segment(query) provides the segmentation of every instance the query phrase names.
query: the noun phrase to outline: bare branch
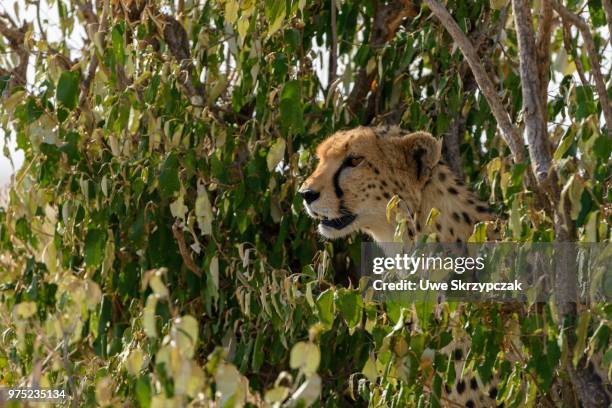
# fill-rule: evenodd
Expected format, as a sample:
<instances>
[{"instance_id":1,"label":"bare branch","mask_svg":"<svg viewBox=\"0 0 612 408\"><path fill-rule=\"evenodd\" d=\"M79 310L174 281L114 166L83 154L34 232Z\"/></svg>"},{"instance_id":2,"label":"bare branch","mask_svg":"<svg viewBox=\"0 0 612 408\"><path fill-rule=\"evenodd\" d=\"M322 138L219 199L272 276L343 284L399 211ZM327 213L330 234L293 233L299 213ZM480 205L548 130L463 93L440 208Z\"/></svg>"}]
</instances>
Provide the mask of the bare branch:
<instances>
[{"instance_id":1,"label":"bare branch","mask_svg":"<svg viewBox=\"0 0 612 408\"><path fill-rule=\"evenodd\" d=\"M546 88L546 84L540 84L539 72L537 61L537 52L531 14L530 7L524 0L513 0L512 5L518 42L519 54L521 83L523 102L523 111L525 126L525 132L533 171L539 185L547 185L552 160L551 147L547 135L546 123L543 118L544 105L542 106L540 97L542 88Z\"/></svg>"},{"instance_id":2,"label":"bare branch","mask_svg":"<svg viewBox=\"0 0 612 408\"><path fill-rule=\"evenodd\" d=\"M470 67L477 83L480 89L485 97L498 124L503 139L509 147L512 153L514 161L518 163L524 161L523 146L516 128L510 120L510 116L504 107L497 93L494 85L487 73L478 55L476 50L466 35L458 25L445 7L436 0L424 0L433 13L440 21L460 48Z\"/></svg>"},{"instance_id":3,"label":"bare branch","mask_svg":"<svg viewBox=\"0 0 612 408\"><path fill-rule=\"evenodd\" d=\"M603 6L604 9L609 30L609 36L608 40L612 46L612 0L602 0Z\"/></svg>"},{"instance_id":4,"label":"bare branch","mask_svg":"<svg viewBox=\"0 0 612 408\"><path fill-rule=\"evenodd\" d=\"M89 65L87 70L87 74L81 84L81 92L78 105L82 107L86 105L89 91L99 63L97 53L95 50L96 45L94 40L94 51ZM92 23L93 32L99 32L101 37L100 42L104 43L104 38L109 24L108 17L110 4L106 0L104 3L102 14L99 20L94 15L95 23ZM80 8L83 3L78 2Z\"/></svg>"},{"instance_id":5,"label":"bare branch","mask_svg":"<svg viewBox=\"0 0 612 408\"><path fill-rule=\"evenodd\" d=\"M601 68L596 50L594 41L588 25L585 20L554 0L552 0L552 6L556 12L560 15L563 20L568 22L577 27L582 35L586 48L587 54L591 68L591 72L595 82L595 86L603 113L608 131L608 135L612 135L612 108L609 101L606 86L601 72Z\"/></svg>"},{"instance_id":6,"label":"bare branch","mask_svg":"<svg viewBox=\"0 0 612 408\"><path fill-rule=\"evenodd\" d=\"M374 19L369 40L369 45L372 50L377 50L393 38L402 21L408 17L413 17L418 14L418 10L411 0L395 0L377 10ZM376 75L376 71L368 73L364 66L359 72L357 76L352 90L348 98L347 103L349 110L354 113L358 111L365 103L366 97L370 91L372 82Z\"/></svg>"},{"instance_id":7,"label":"bare branch","mask_svg":"<svg viewBox=\"0 0 612 408\"><path fill-rule=\"evenodd\" d=\"M540 94L539 92L540 105L542 108L542 120L546 123L548 119L548 115L547 102L548 98L547 85L549 81L549 74L551 58L550 51L551 34L553 27L553 12L550 0L542 0L539 24L539 29L537 34L536 45L537 63L538 77L540 85Z\"/></svg>"},{"instance_id":8,"label":"bare branch","mask_svg":"<svg viewBox=\"0 0 612 408\"><path fill-rule=\"evenodd\" d=\"M335 81L337 73L337 61L338 57L337 53L338 41L337 35L336 12L337 14L336 5L336 0L330 0L331 4L331 48L329 58L329 66L328 83L328 87Z\"/></svg>"},{"instance_id":9,"label":"bare branch","mask_svg":"<svg viewBox=\"0 0 612 408\"><path fill-rule=\"evenodd\" d=\"M188 248L186 244L185 239L179 226L176 222L172 227L173 236L174 236L177 242L179 247L179 251L183 259L183 261L186 267L197 276L201 278L202 274L200 270L194 262L191 256Z\"/></svg>"},{"instance_id":10,"label":"bare branch","mask_svg":"<svg viewBox=\"0 0 612 408\"><path fill-rule=\"evenodd\" d=\"M180 23L172 17L164 14L158 16L163 22L163 27L160 31L161 36L168 45L168 47L174 57L179 63L181 67L181 76L180 78L181 84L186 90L190 98L199 97L205 102L205 89L198 81L194 81L193 72L195 68L191 59L190 52L190 45L186 31ZM198 83L194 87L194 82Z\"/></svg>"},{"instance_id":11,"label":"bare branch","mask_svg":"<svg viewBox=\"0 0 612 408\"><path fill-rule=\"evenodd\" d=\"M8 14L2 13L0 16L0 33L8 42L10 47L19 58L19 64L10 71L11 78L9 82L9 90L16 86L25 86L27 79L27 69L30 55L24 43L25 41L25 35L28 30L28 24L24 22L20 28L17 24ZM8 72L8 70L4 70L3 71Z\"/></svg>"},{"instance_id":12,"label":"bare branch","mask_svg":"<svg viewBox=\"0 0 612 408\"><path fill-rule=\"evenodd\" d=\"M90 2L82 0L78 0L75 2L77 7L83 16L83 17L88 24L98 24L98 19L93 9L93 5Z\"/></svg>"}]
</instances>

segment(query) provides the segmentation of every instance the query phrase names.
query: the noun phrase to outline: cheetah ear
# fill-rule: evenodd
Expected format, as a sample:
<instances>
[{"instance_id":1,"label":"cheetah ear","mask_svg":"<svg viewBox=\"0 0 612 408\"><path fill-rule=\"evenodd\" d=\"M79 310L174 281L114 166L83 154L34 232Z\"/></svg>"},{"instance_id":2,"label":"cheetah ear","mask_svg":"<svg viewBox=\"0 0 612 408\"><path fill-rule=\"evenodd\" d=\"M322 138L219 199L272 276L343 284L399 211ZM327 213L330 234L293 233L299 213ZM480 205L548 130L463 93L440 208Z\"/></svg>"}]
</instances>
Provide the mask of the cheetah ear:
<instances>
[{"instance_id":1,"label":"cheetah ear","mask_svg":"<svg viewBox=\"0 0 612 408\"><path fill-rule=\"evenodd\" d=\"M419 181L424 181L430 176L431 170L439 161L441 157L441 143L430 134L425 132L415 132L401 138L400 143L407 163L414 163L415 178Z\"/></svg>"}]
</instances>

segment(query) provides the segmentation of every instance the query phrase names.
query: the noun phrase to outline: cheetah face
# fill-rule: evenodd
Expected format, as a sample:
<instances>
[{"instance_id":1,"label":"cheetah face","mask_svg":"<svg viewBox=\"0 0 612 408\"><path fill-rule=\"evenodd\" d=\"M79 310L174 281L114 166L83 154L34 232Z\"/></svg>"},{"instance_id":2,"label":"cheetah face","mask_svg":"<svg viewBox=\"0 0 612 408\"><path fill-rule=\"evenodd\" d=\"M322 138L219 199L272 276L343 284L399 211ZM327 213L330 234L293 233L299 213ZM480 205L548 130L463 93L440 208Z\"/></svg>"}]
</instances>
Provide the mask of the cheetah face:
<instances>
[{"instance_id":1,"label":"cheetah face","mask_svg":"<svg viewBox=\"0 0 612 408\"><path fill-rule=\"evenodd\" d=\"M368 160L362 153L353 151L346 151L345 154L335 157L319 158L319 163L315 171L306 181L300 190L307 213L313 218L319 221L318 229L320 234L328 238L339 238L364 227L370 221L374 212L384 212L386 202L379 201L377 206L372 207L372 203L367 200L361 187L364 181L368 176Z\"/></svg>"},{"instance_id":2,"label":"cheetah face","mask_svg":"<svg viewBox=\"0 0 612 408\"><path fill-rule=\"evenodd\" d=\"M408 135L397 130L393 135L387 135L388 131L365 127L360 127L351 130L338 132L325 140L317 147L316 154L319 160L314 172L306 179L299 191L303 199L306 211L313 218L319 221L318 230L322 236L333 239L342 237L356 231L363 231L374 237L387 236L394 230L394 226L388 223L386 217L387 202L392 196L401 193L405 197L419 201L423 182L420 176L422 167L431 165L427 160L427 150L435 150L433 156L439 157L438 146L434 138L429 135Z\"/></svg>"}]
</instances>

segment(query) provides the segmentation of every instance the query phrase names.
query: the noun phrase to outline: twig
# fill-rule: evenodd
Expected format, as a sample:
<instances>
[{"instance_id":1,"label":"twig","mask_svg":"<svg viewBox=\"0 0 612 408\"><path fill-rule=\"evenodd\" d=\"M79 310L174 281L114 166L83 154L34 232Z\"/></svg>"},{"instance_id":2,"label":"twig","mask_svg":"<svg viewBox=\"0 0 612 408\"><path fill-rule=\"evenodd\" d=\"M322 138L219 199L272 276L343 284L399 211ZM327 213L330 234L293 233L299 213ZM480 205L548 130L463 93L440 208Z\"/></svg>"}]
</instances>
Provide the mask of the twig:
<instances>
[{"instance_id":1,"label":"twig","mask_svg":"<svg viewBox=\"0 0 612 408\"><path fill-rule=\"evenodd\" d=\"M510 148L514 162L519 163L524 161L523 146L516 128L510 120L510 116L504 107L497 93L494 85L487 73L474 47L466 35L458 25L445 7L436 0L424 0L433 13L440 21L460 48L470 67L477 83L488 103L501 131L502 138Z\"/></svg>"},{"instance_id":2,"label":"twig","mask_svg":"<svg viewBox=\"0 0 612 408\"><path fill-rule=\"evenodd\" d=\"M603 6L604 9L609 30L609 36L608 40L612 46L612 0L602 0Z\"/></svg>"},{"instance_id":3,"label":"twig","mask_svg":"<svg viewBox=\"0 0 612 408\"><path fill-rule=\"evenodd\" d=\"M612 108L609 101L606 86L601 72L601 68L596 51L595 44L588 25L581 17L575 14L555 0L551 0L553 9L560 15L563 20L568 22L577 27L582 35L591 68L591 72L595 82L595 87L598 94L609 136L612 136Z\"/></svg>"},{"instance_id":4,"label":"twig","mask_svg":"<svg viewBox=\"0 0 612 408\"><path fill-rule=\"evenodd\" d=\"M571 36L570 25L564 21L563 26L563 35L564 47L568 56L571 55L578 74L582 84L585 87L589 86L589 82L587 81L581 59L577 55L577 54L572 52Z\"/></svg>"},{"instance_id":5,"label":"twig","mask_svg":"<svg viewBox=\"0 0 612 408\"><path fill-rule=\"evenodd\" d=\"M338 57L337 53L338 43L337 31L336 14L336 0L330 0L331 6L331 48L329 58L329 60L328 89L336 79L337 71L337 61Z\"/></svg>"},{"instance_id":6,"label":"twig","mask_svg":"<svg viewBox=\"0 0 612 408\"><path fill-rule=\"evenodd\" d=\"M179 246L179 250L184 262L185 266L193 273L197 276L201 278L202 274L200 270L196 265L191 257L182 232L180 228L178 223L174 223L172 227L173 236L174 236Z\"/></svg>"}]
</instances>

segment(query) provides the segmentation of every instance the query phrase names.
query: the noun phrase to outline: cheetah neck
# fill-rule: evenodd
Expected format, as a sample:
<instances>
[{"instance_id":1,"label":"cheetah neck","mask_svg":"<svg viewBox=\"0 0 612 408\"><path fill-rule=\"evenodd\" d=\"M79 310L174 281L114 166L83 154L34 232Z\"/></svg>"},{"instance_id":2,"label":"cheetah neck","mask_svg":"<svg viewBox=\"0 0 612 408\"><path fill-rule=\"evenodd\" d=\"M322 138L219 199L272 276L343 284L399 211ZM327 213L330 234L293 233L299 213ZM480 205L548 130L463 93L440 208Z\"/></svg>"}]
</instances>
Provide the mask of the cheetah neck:
<instances>
[{"instance_id":1,"label":"cheetah neck","mask_svg":"<svg viewBox=\"0 0 612 408\"><path fill-rule=\"evenodd\" d=\"M435 233L438 238L439 242L448 242L467 241L473 230L473 226L478 222L491 219L488 205L477 198L452 172L445 164L440 163L432 169L430 178L422 190L420 202L415 202L400 192L399 196L403 201L412 221L408 223L403 242L413 242L419 235ZM375 226L366 231L377 243L394 242L395 224L387 223ZM427 225L427 219L432 209L436 208L439 214Z\"/></svg>"}]
</instances>

